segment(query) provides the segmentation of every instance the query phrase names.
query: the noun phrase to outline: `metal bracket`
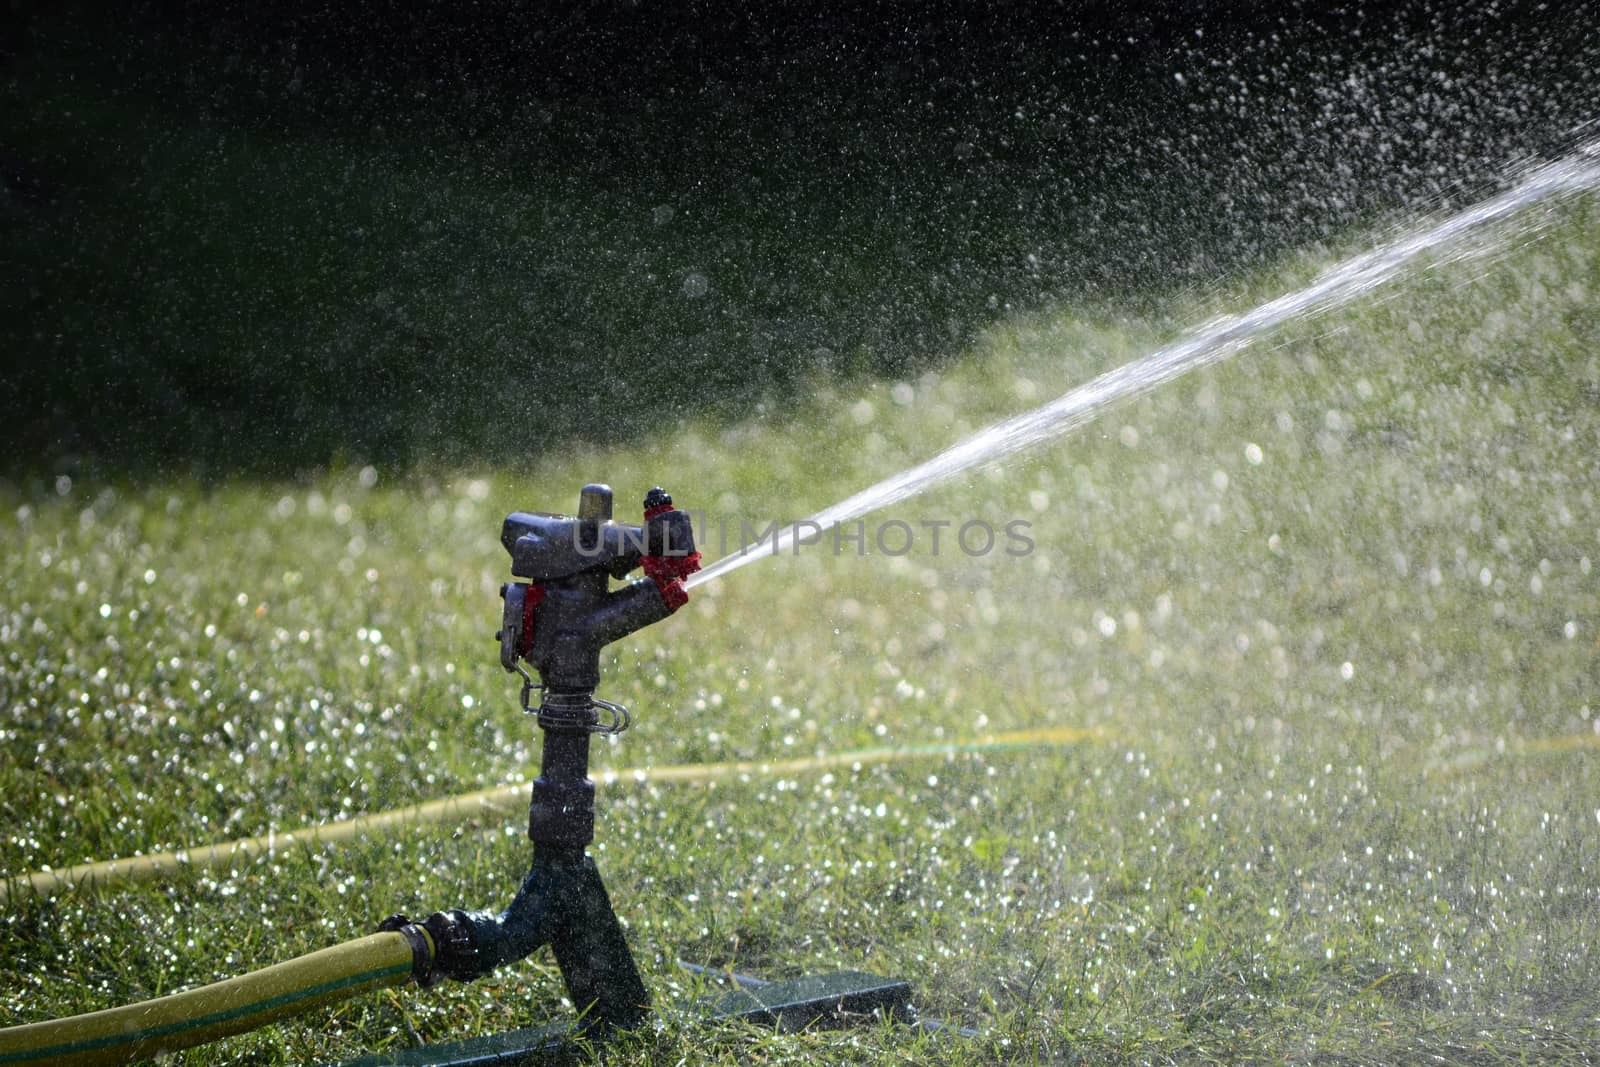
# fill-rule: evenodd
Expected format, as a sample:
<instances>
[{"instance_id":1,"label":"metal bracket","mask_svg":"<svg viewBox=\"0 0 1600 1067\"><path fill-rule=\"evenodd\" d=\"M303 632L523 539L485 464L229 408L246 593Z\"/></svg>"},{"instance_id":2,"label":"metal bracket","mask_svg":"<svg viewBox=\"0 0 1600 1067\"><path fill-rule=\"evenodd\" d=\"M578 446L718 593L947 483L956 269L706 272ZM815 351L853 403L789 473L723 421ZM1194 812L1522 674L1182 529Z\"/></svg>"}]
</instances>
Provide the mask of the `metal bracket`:
<instances>
[{"instance_id":1,"label":"metal bracket","mask_svg":"<svg viewBox=\"0 0 1600 1067\"><path fill-rule=\"evenodd\" d=\"M684 1011L702 1021L736 1020L791 1031L815 1025L837 1024L871 1016L903 1020L911 1018L910 986L906 981L850 971L735 988L713 1001L688 1006ZM580 1031L574 1025L552 1025L518 1030L348 1061L340 1067L378 1067L389 1064L399 1067L483 1067L558 1061L578 1051L572 1040Z\"/></svg>"}]
</instances>

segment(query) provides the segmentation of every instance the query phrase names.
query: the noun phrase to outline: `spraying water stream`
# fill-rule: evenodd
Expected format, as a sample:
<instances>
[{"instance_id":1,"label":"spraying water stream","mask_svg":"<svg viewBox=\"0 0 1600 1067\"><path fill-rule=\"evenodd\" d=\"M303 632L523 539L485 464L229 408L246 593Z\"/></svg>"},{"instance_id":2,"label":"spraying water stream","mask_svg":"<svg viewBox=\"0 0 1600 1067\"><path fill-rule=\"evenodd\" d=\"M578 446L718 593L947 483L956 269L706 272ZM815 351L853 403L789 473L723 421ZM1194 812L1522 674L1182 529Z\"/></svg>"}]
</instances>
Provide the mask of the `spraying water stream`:
<instances>
[{"instance_id":1,"label":"spraying water stream","mask_svg":"<svg viewBox=\"0 0 1600 1067\"><path fill-rule=\"evenodd\" d=\"M1508 191L1440 220L1421 221L1378 247L1335 264L1308 285L1241 314L1213 319L1173 344L1110 371L1044 405L981 430L922 463L894 475L766 538L722 558L687 580L688 587L704 585L759 559L785 551L803 535L814 537L843 523L913 496L964 471L1055 439L1081 426L1115 405L1139 396L1194 369L1212 364L1241 350L1263 334L1291 320L1313 316L1344 305L1392 279L1424 252L1461 258L1474 250L1467 239L1535 204L1600 188L1600 144L1595 142L1564 159L1535 169Z\"/></svg>"}]
</instances>

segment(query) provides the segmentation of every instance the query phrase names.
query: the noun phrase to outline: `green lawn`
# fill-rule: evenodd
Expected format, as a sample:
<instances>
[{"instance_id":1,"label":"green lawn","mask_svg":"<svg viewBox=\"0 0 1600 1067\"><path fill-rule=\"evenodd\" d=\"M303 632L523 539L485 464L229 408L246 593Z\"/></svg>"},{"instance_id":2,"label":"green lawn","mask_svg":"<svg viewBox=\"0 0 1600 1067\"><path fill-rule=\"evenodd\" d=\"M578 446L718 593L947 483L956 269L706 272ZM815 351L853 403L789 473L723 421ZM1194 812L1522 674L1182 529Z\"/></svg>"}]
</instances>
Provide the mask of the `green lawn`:
<instances>
[{"instance_id":1,"label":"green lawn","mask_svg":"<svg viewBox=\"0 0 1600 1067\"><path fill-rule=\"evenodd\" d=\"M665 1025L624 1041L609 1062L1423 1062L1589 1062L1600 1040L1600 241L1600 201L1593 196L1544 217L1541 238L1484 263L1438 267L1115 412L1076 437L899 506L902 520L1031 520L1032 554L809 555L761 562L699 592L679 616L611 650L602 695L631 706L636 728L596 754L599 767L771 759L1047 726L1089 728L1101 741L715 784L604 786L596 853L658 1001L690 992L679 957L773 978L844 967L906 977L923 1011L981 1028L975 1040L880 1028L797 1035ZM1169 299L1149 320L1088 319L1067 307L1000 322L946 368L905 381L819 377L783 415L693 422L623 448L584 447L516 471L460 466L336 470L297 480L78 482L2 487L0 870L6 873L282 830L532 776L538 741L491 642L507 567L497 532L507 510L571 507L583 481L608 480L628 514L652 483L729 520L797 517L829 503L977 428L1148 350L1185 323L1284 289L1316 265L1306 259L1210 295ZM0 1025L101 1008L219 979L367 932L387 913L507 902L528 859L520 818L262 858L229 876L191 875L150 887L15 901L0 921ZM524 1025L560 1012L560 980L544 955L474 985L390 991L180 1057L180 1063L306 1063Z\"/></svg>"}]
</instances>

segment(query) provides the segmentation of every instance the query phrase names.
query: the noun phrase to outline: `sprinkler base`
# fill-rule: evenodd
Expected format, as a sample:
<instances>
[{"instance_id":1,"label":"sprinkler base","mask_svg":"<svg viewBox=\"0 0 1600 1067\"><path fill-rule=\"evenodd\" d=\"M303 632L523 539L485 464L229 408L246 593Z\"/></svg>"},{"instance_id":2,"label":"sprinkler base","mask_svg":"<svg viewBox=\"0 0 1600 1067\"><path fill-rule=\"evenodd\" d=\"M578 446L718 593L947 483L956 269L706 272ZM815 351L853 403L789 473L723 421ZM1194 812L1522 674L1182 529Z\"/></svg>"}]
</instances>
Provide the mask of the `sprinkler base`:
<instances>
[{"instance_id":1,"label":"sprinkler base","mask_svg":"<svg viewBox=\"0 0 1600 1067\"><path fill-rule=\"evenodd\" d=\"M715 999L686 1006L681 1015L702 1021L738 1020L788 1031L819 1025L840 1024L874 1018L910 1021L913 1017L910 1004L911 989L906 981L851 971L772 982L744 984ZM481 1067L565 1059L578 1050L578 1040L594 1042L596 1031L585 1032L569 1023L516 1030L347 1061L339 1067L378 1067L391 1064L406 1067Z\"/></svg>"}]
</instances>

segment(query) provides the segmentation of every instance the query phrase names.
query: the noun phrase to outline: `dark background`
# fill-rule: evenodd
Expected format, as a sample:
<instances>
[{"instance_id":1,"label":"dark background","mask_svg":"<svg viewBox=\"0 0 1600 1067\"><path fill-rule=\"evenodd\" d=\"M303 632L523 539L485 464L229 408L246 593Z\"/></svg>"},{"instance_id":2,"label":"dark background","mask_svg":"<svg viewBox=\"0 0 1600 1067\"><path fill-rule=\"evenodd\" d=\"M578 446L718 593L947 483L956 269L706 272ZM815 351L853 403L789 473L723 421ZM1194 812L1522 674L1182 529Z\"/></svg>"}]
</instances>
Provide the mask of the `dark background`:
<instances>
[{"instance_id":1,"label":"dark background","mask_svg":"<svg viewBox=\"0 0 1600 1067\"><path fill-rule=\"evenodd\" d=\"M111 476L287 474L334 462L515 462L573 440L673 430L683 418L777 417L817 375L911 374L950 358L980 328L1014 310L1062 304L1087 313L1160 315L1173 296L1273 263L1289 251L1485 194L1515 162L1560 153L1600 114L1600 31L1585 5L1184 3L956 5L763 5L300 2L149 3L119 10L0 1L0 473L17 480L85 470Z\"/></svg>"}]
</instances>

